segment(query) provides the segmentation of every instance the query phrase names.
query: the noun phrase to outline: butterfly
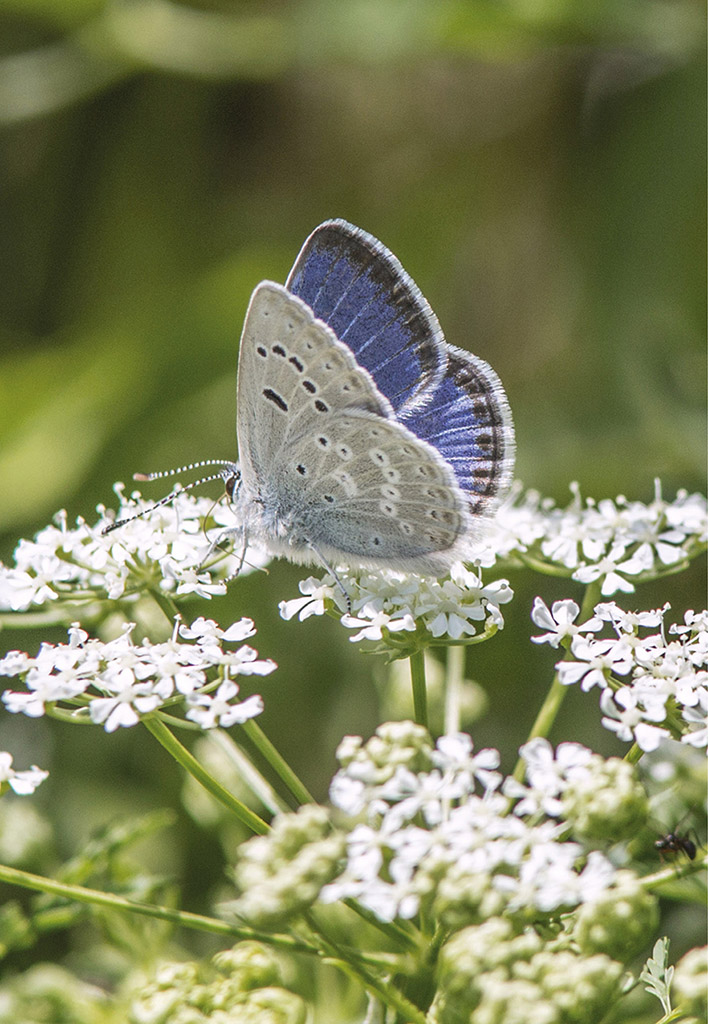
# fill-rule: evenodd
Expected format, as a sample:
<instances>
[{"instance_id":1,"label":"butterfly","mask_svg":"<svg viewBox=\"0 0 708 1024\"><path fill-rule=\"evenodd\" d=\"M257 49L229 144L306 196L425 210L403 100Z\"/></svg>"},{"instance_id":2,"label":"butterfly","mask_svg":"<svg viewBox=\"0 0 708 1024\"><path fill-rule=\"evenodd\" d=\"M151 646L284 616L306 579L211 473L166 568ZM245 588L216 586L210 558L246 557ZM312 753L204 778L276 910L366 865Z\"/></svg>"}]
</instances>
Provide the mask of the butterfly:
<instances>
[{"instance_id":1,"label":"butterfly","mask_svg":"<svg viewBox=\"0 0 708 1024\"><path fill-rule=\"evenodd\" d=\"M481 359L446 343L434 312L395 256L373 236L343 220L329 220L317 227L305 242L284 286L267 280L258 285L250 300L240 344L237 391L237 427L240 467L234 474L231 498L243 523L244 535L263 543L272 553L296 561L443 575L454 562L464 558L511 483L514 453L513 425L506 396L496 373Z\"/></svg>"},{"instance_id":2,"label":"butterfly","mask_svg":"<svg viewBox=\"0 0 708 1024\"><path fill-rule=\"evenodd\" d=\"M307 238L284 285L263 280L252 293L241 336L237 380L237 427L239 463L206 460L195 465L219 465L239 526L226 532L241 536L242 560L250 540L294 562L376 569L385 568L441 576L457 561L466 559L511 483L514 457L514 434L510 410L502 385L492 368L480 358L446 343L435 313L395 256L373 236L341 219L324 221ZM156 480L170 472L136 476Z\"/></svg>"}]
</instances>

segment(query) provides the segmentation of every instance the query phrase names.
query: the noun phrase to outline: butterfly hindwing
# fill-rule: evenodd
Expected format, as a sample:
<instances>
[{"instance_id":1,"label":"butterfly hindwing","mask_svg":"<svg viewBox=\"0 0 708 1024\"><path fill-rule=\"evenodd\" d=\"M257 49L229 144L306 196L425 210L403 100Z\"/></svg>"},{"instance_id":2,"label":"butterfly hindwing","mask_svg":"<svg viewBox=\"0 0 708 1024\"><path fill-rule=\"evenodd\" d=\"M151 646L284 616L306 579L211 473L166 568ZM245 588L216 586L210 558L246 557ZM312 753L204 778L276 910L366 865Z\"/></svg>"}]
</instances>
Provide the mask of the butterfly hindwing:
<instances>
[{"instance_id":1,"label":"butterfly hindwing","mask_svg":"<svg viewBox=\"0 0 708 1024\"><path fill-rule=\"evenodd\" d=\"M512 420L507 400L499 378L488 364L472 354L448 345L448 363L446 372L431 401L425 408L412 413L404 422L415 435L433 445L454 471L460 487L467 493L471 512L477 515L489 513L504 495L511 482L514 457L514 441Z\"/></svg>"}]
</instances>

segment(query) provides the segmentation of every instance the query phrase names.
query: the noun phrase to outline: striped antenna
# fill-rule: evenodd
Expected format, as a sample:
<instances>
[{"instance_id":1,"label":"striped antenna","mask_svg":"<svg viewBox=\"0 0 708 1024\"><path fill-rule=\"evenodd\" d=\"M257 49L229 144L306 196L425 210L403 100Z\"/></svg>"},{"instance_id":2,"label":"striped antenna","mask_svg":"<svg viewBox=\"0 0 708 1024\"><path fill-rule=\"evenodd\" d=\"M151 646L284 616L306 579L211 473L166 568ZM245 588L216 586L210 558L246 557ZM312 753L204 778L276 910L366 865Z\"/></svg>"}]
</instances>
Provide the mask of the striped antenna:
<instances>
[{"instance_id":1,"label":"striped antenna","mask_svg":"<svg viewBox=\"0 0 708 1024\"><path fill-rule=\"evenodd\" d=\"M240 472L236 463L223 460L210 459L194 463L180 468L153 472L148 474L135 473L132 478L138 481L151 481L180 474L198 468L212 465L221 467L221 472L204 476L193 482L173 489L169 494L150 506L135 514L115 521L107 526L102 531L102 535L106 535L116 529L136 520L144 517L157 509L174 501L177 496L203 484L221 478L225 483L228 495L233 496L234 485L240 477Z\"/></svg>"},{"instance_id":2,"label":"striped antenna","mask_svg":"<svg viewBox=\"0 0 708 1024\"><path fill-rule=\"evenodd\" d=\"M139 473L133 474L133 479L140 481L153 481L159 479L183 474L183 473L209 466L219 466L229 471L234 474L238 474L238 468L236 463L225 460L208 459L192 463L178 468L152 472L147 474ZM210 477L207 479L214 479L220 476L224 477L223 472L214 477ZM199 483L205 481L197 481L191 486L195 486Z\"/></svg>"}]
</instances>

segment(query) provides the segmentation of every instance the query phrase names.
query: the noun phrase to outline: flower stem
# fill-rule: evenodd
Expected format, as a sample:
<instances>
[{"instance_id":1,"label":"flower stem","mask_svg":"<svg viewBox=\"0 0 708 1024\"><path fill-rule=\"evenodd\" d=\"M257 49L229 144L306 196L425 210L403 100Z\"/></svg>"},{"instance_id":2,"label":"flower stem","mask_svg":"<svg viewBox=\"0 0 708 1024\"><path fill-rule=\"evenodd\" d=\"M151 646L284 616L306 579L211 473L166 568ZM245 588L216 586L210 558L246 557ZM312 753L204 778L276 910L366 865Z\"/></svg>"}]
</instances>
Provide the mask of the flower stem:
<instances>
[{"instance_id":1,"label":"flower stem","mask_svg":"<svg viewBox=\"0 0 708 1024\"><path fill-rule=\"evenodd\" d=\"M305 918L316 933L326 958L324 962L332 964L359 981L384 1004L397 1012L400 1020L416 1024L426 1024L426 1015L403 995L392 983L375 975L359 960L348 959L345 951L329 938L310 912Z\"/></svg>"},{"instance_id":2,"label":"flower stem","mask_svg":"<svg viewBox=\"0 0 708 1024\"><path fill-rule=\"evenodd\" d=\"M171 626L174 626L174 619L179 613L178 607L173 600L156 586L150 586L148 591L167 619Z\"/></svg>"},{"instance_id":3,"label":"flower stem","mask_svg":"<svg viewBox=\"0 0 708 1024\"><path fill-rule=\"evenodd\" d=\"M424 651L420 650L410 654L411 677L413 693L414 715L416 723L428 728L427 700L424 655Z\"/></svg>"},{"instance_id":4,"label":"flower stem","mask_svg":"<svg viewBox=\"0 0 708 1024\"><path fill-rule=\"evenodd\" d=\"M639 747L637 743L634 743L630 749L625 755L624 760L635 766L640 760L644 753L644 751Z\"/></svg>"},{"instance_id":5,"label":"flower stem","mask_svg":"<svg viewBox=\"0 0 708 1024\"><path fill-rule=\"evenodd\" d=\"M556 672L548 692L529 734L527 741L537 737L548 737L561 706L566 693L567 687L560 683L559 674ZM599 585L594 582L587 586L578 618L581 623L586 621L601 595ZM517 781L522 782L525 774L525 763L520 757L514 769L513 776ZM565 652L563 660L571 660L573 656L569 646Z\"/></svg>"},{"instance_id":6,"label":"flower stem","mask_svg":"<svg viewBox=\"0 0 708 1024\"><path fill-rule=\"evenodd\" d=\"M139 902L119 895L70 884L39 876L4 865L0 865L0 881L30 889L51 894L75 902L135 913L145 916L168 921L176 925L237 939L254 939L273 946L291 951L319 955L319 950L303 942L286 935L256 932L252 929L237 927L219 919L166 907Z\"/></svg>"},{"instance_id":7,"label":"flower stem","mask_svg":"<svg viewBox=\"0 0 708 1024\"><path fill-rule=\"evenodd\" d=\"M451 735L460 731L461 725L461 701L465 663L465 647L458 645L448 646L447 655L447 665L444 718L444 735Z\"/></svg>"},{"instance_id":8,"label":"flower stem","mask_svg":"<svg viewBox=\"0 0 708 1024\"><path fill-rule=\"evenodd\" d=\"M315 802L314 798L300 780L255 721L251 719L242 724L243 730L262 756L285 784L300 805Z\"/></svg>"},{"instance_id":9,"label":"flower stem","mask_svg":"<svg viewBox=\"0 0 708 1024\"><path fill-rule=\"evenodd\" d=\"M536 737L547 737L554 723L568 688L560 683L559 677L556 672L549 690L528 736L527 742ZM526 765L524 760L519 758L513 772L513 776L517 781L522 782L524 777Z\"/></svg>"},{"instance_id":10,"label":"flower stem","mask_svg":"<svg viewBox=\"0 0 708 1024\"><path fill-rule=\"evenodd\" d=\"M255 833L261 835L266 834L269 830L267 823L237 799L222 786L179 741L158 717L147 716L142 719L142 723L183 768L213 796L226 807L244 824Z\"/></svg>"}]
</instances>

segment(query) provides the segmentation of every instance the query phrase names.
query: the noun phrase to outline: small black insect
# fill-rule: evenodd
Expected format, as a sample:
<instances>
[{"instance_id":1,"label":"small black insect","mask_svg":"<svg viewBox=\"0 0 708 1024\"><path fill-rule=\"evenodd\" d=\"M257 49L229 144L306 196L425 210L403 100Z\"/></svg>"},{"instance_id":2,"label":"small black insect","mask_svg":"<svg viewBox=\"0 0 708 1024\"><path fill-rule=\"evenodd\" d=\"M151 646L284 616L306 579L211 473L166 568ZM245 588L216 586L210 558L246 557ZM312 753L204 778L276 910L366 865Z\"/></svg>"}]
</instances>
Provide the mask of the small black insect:
<instances>
[{"instance_id":1,"label":"small black insect","mask_svg":"<svg viewBox=\"0 0 708 1024\"><path fill-rule=\"evenodd\" d=\"M697 851L696 843L686 834L681 834L677 831L672 831L655 841L654 845L661 855L664 853L677 854L682 852L691 860L695 859Z\"/></svg>"}]
</instances>

